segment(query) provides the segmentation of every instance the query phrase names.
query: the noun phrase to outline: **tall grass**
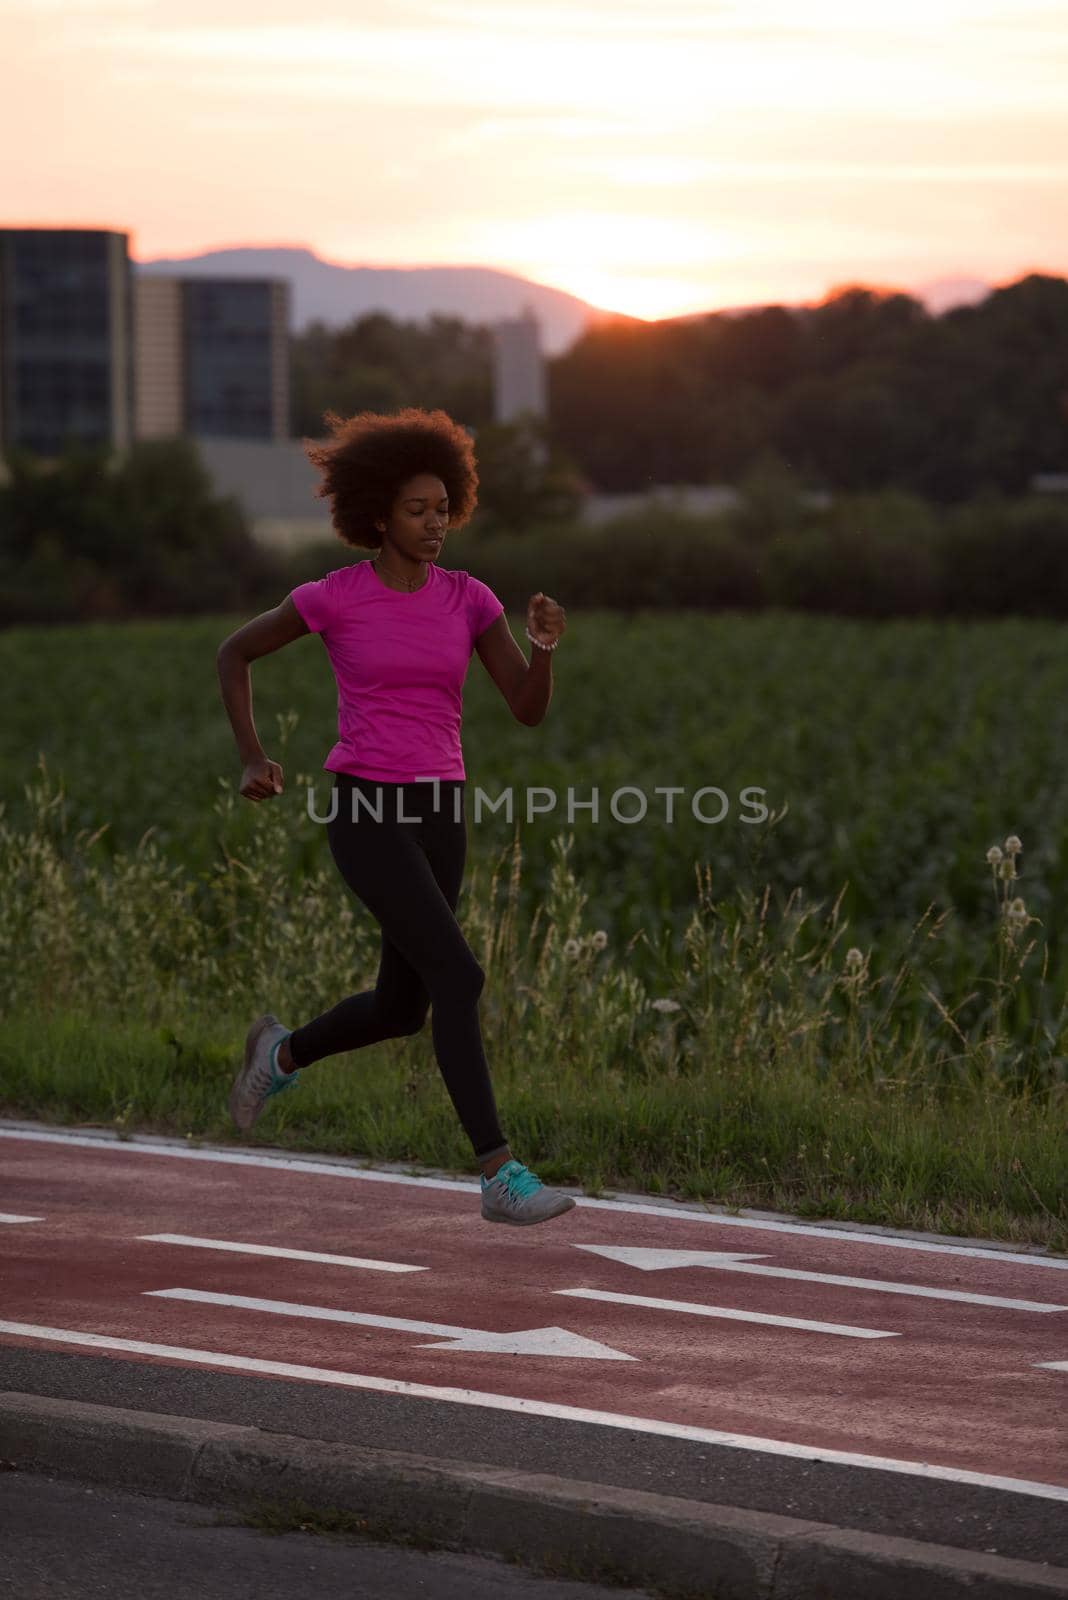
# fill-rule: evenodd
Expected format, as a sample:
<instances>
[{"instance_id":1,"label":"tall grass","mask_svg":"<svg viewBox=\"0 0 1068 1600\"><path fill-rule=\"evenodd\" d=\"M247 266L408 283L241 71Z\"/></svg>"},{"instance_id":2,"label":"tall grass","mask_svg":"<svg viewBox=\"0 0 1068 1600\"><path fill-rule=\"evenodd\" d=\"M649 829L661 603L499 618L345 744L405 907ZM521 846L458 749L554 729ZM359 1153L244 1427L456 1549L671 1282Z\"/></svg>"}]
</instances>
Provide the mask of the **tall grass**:
<instances>
[{"instance_id":1,"label":"tall grass","mask_svg":"<svg viewBox=\"0 0 1068 1600\"><path fill-rule=\"evenodd\" d=\"M569 611L568 633L554 660L554 695L546 720L534 730L516 723L476 659L464 685L464 746L470 782L490 795L549 784L560 797L556 812L523 827L522 906L529 921L552 872L549 842L564 825L576 836L572 858L596 924L625 942L640 929L669 929L678 957L698 861L712 871L718 890L771 887L777 915L792 890L840 904L854 944L872 948L876 973L927 906L951 912L939 936L946 993L965 993L978 974L993 978L989 885L975 865L1013 828L1026 842L1024 896L1042 928L1053 996L1068 988L1068 952L1062 909L1068 902L1068 640L1063 629L1041 622L864 624L790 615L648 614L637 618ZM240 772L215 673L215 647L242 617L0 632L0 673L9 689L0 730L0 797L13 823L29 825L24 788L40 753L65 784L72 827L99 830L103 851L131 850L150 826L161 853L198 879L211 871L220 848L219 777L233 787ZM277 758L276 717L294 709L300 718L286 747L286 781L312 770L324 807L322 761L336 736L336 688L320 639L311 637L254 663L255 714L269 752ZM471 827L468 861L486 871L510 840L503 814ZM608 817L608 797L620 785L639 785L650 798L650 818L639 826L622 826ZM718 784L732 800L729 818L711 827L692 818L688 800L702 784ZM323 831L305 821L290 859L296 882L323 864ZM225 825L231 851L244 857L256 849L255 808L241 801ZM762 786L776 823L744 826L737 799L745 785ZM566 787L581 800L598 790L603 818L565 817ZM670 826L656 785L688 786ZM990 994L983 988L963 1013L969 1025ZM644 972L648 956L640 943L632 958ZM522 614L508 619L522 641Z\"/></svg>"},{"instance_id":2,"label":"tall grass","mask_svg":"<svg viewBox=\"0 0 1068 1600\"><path fill-rule=\"evenodd\" d=\"M503 1125L517 1153L547 1178L799 1211L1067 1246L1068 1011L1063 994L1051 994L1042 932L1016 892L1014 851L976 867L994 883L989 958L981 974L963 974L945 941L946 919L926 911L898 942L864 950L850 942L839 902L809 902L799 887L775 910L769 888L717 897L708 864L695 863L693 896L680 943L639 930L624 943L592 923L572 862L573 832L553 835L551 872L531 916L523 912L520 828L507 845L470 868L457 916L487 976L480 1012ZM280 799L247 809L223 779L214 806L219 852L206 870L169 860L149 829L133 849L104 851L100 831L70 827L64 789L40 760L17 826L0 809L0 961L6 977L0 1047L0 1109L9 1113L227 1139L226 1095L249 1020L269 1009L293 1027L375 980L379 929L329 869L304 867L300 809L307 775ZM254 1140L474 1170L473 1154L456 1122L425 1029L418 1035L316 1063L257 1123ZM295 719L279 717L277 749L284 750Z\"/></svg>"}]
</instances>

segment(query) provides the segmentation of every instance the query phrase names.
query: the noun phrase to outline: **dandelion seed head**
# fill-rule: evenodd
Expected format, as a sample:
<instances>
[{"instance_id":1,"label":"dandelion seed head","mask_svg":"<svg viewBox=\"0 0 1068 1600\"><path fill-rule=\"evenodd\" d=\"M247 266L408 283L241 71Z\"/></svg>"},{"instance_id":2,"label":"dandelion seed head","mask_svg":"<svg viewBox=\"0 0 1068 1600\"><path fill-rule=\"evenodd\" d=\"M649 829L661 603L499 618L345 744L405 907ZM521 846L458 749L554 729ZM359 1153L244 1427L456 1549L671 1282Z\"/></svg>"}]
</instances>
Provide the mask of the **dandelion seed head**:
<instances>
[{"instance_id":1,"label":"dandelion seed head","mask_svg":"<svg viewBox=\"0 0 1068 1600\"><path fill-rule=\"evenodd\" d=\"M1014 835L1010 835L1005 841L1005 852L1011 856L1022 852L1022 843L1018 836Z\"/></svg>"},{"instance_id":2,"label":"dandelion seed head","mask_svg":"<svg viewBox=\"0 0 1068 1600\"><path fill-rule=\"evenodd\" d=\"M986 861L990 864L995 866L1001 863L1003 856L1003 852L999 846L995 845L989 848L986 854Z\"/></svg>"}]
</instances>

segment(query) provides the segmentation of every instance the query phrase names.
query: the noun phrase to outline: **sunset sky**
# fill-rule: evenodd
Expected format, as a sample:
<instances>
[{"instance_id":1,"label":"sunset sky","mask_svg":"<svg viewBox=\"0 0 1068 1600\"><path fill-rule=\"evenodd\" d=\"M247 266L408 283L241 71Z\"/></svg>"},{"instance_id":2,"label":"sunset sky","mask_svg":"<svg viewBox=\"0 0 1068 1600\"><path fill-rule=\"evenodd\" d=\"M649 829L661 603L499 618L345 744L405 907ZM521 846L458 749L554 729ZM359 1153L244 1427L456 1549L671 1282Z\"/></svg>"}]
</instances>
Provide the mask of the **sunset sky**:
<instances>
[{"instance_id":1,"label":"sunset sky","mask_svg":"<svg viewBox=\"0 0 1068 1600\"><path fill-rule=\"evenodd\" d=\"M956 0L897 0L886 8L831 0L716 2L712 0L346 0L0 0L0 225L59 224L124 228L137 260L237 244L307 245L329 260L351 265L482 264L519 272L607 308L649 318L748 302L812 300L845 281L913 287L947 276L1005 282L1029 270L1068 273L1068 12L1062 7Z\"/></svg>"}]
</instances>

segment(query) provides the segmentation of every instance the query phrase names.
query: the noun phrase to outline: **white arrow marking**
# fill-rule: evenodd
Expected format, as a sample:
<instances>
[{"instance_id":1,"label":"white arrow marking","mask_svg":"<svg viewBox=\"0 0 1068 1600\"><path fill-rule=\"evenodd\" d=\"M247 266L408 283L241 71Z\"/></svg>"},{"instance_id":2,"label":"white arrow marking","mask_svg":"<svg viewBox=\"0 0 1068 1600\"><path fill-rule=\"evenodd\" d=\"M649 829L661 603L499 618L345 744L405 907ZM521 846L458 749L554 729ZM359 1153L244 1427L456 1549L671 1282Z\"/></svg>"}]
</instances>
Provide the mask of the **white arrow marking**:
<instances>
[{"instance_id":1,"label":"white arrow marking","mask_svg":"<svg viewBox=\"0 0 1068 1600\"><path fill-rule=\"evenodd\" d=\"M765 1257L720 1252L585 1245L574 1246L646 1271L691 1267L697 1267L806 1281L881 1292L909 1295L1041 1313L1065 1311L1068 1307L1064 1306L905 1283L871 1280L850 1276L768 1266L757 1266L746 1264Z\"/></svg>"},{"instance_id":2,"label":"white arrow marking","mask_svg":"<svg viewBox=\"0 0 1068 1600\"><path fill-rule=\"evenodd\" d=\"M1053 1361L1047 1362L1033 1363L1034 1366L1051 1370L1068 1372L1068 1361Z\"/></svg>"},{"instance_id":3,"label":"white arrow marking","mask_svg":"<svg viewBox=\"0 0 1068 1600\"><path fill-rule=\"evenodd\" d=\"M406 1273L430 1270L424 1266L395 1263L373 1259L310 1251L285 1247L236 1242L173 1234L163 1233L136 1237L149 1241L307 1261L323 1264L334 1264L356 1268L396 1273Z\"/></svg>"},{"instance_id":4,"label":"white arrow marking","mask_svg":"<svg viewBox=\"0 0 1068 1600\"><path fill-rule=\"evenodd\" d=\"M764 1324L865 1339L900 1337L900 1333L883 1331L706 1305L689 1302L624 1294L583 1288L573 1288L552 1291L559 1295L680 1312L717 1318Z\"/></svg>"},{"instance_id":5,"label":"white arrow marking","mask_svg":"<svg viewBox=\"0 0 1068 1600\"><path fill-rule=\"evenodd\" d=\"M451 1341L446 1345L418 1346L462 1351L588 1358L628 1361L638 1359L599 1343L583 1338L557 1326L507 1333L502 1333L280 1301L180 1288L145 1292L160 1297L256 1310L272 1314L310 1318L424 1334Z\"/></svg>"},{"instance_id":6,"label":"white arrow marking","mask_svg":"<svg viewBox=\"0 0 1068 1600\"><path fill-rule=\"evenodd\" d=\"M0 1213L0 1224L16 1224L37 1222L45 1220L41 1217L29 1216L17 1214Z\"/></svg>"},{"instance_id":7,"label":"white arrow marking","mask_svg":"<svg viewBox=\"0 0 1068 1600\"><path fill-rule=\"evenodd\" d=\"M574 1247L647 1271L676 1267L699 1266L734 1268L739 1263L766 1260L765 1253L752 1254L728 1252L591 1245L575 1245Z\"/></svg>"}]
</instances>

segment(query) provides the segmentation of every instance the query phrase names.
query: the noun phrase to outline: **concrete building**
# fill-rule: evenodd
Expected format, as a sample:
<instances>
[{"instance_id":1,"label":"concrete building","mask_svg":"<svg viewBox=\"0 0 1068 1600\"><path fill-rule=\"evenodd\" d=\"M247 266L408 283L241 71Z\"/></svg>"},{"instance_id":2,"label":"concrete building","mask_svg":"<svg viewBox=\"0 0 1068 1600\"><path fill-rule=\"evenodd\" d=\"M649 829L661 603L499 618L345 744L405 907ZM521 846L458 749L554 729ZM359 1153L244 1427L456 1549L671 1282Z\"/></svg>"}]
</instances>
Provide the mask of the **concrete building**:
<instances>
[{"instance_id":1,"label":"concrete building","mask_svg":"<svg viewBox=\"0 0 1068 1600\"><path fill-rule=\"evenodd\" d=\"M334 540L327 502L315 494L321 475L305 455L301 439L263 441L254 439L202 437L196 439L197 452L218 493L236 496L251 521L254 537L262 544L277 549L290 549L318 541Z\"/></svg>"},{"instance_id":2,"label":"concrete building","mask_svg":"<svg viewBox=\"0 0 1068 1600\"><path fill-rule=\"evenodd\" d=\"M540 327L532 308L527 306L520 318L499 321L493 325L495 353L494 366L494 415L497 422L513 422L525 413L544 420L548 412L546 365L540 343Z\"/></svg>"},{"instance_id":3,"label":"concrete building","mask_svg":"<svg viewBox=\"0 0 1068 1600\"><path fill-rule=\"evenodd\" d=\"M134 418L133 393L132 279L127 233L108 230L49 228L0 229L0 450L19 447L44 456L58 455L71 444L107 445L120 450L131 442Z\"/></svg>"},{"instance_id":4,"label":"concrete building","mask_svg":"<svg viewBox=\"0 0 1068 1600\"><path fill-rule=\"evenodd\" d=\"M177 278L137 275L134 280L135 365L136 383L135 433L138 439L172 438L185 432L183 326L181 283Z\"/></svg>"},{"instance_id":5,"label":"concrete building","mask_svg":"<svg viewBox=\"0 0 1068 1600\"><path fill-rule=\"evenodd\" d=\"M135 279L135 315L137 362L137 437L148 439L184 434L200 438L283 440L289 435L289 344L290 288L288 280L184 277L142 273Z\"/></svg>"},{"instance_id":6,"label":"concrete building","mask_svg":"<svg viewBox=\"0 0 1068 1600\"><path fill-rule=\"evenodd\" d=\"M674 512L687 516L703 517L725 514L741 504L744 498L743 492L732 485L694 485L680 484L654 486L648 490L613 493L592 492L584 500L579 519L593 529L616 518L639 512L653 517L660 512ZM813 509L827 509L833 502L833 495L826 490L801 491L799 495L800 502Z\"/></svg>"}]
</instances>

